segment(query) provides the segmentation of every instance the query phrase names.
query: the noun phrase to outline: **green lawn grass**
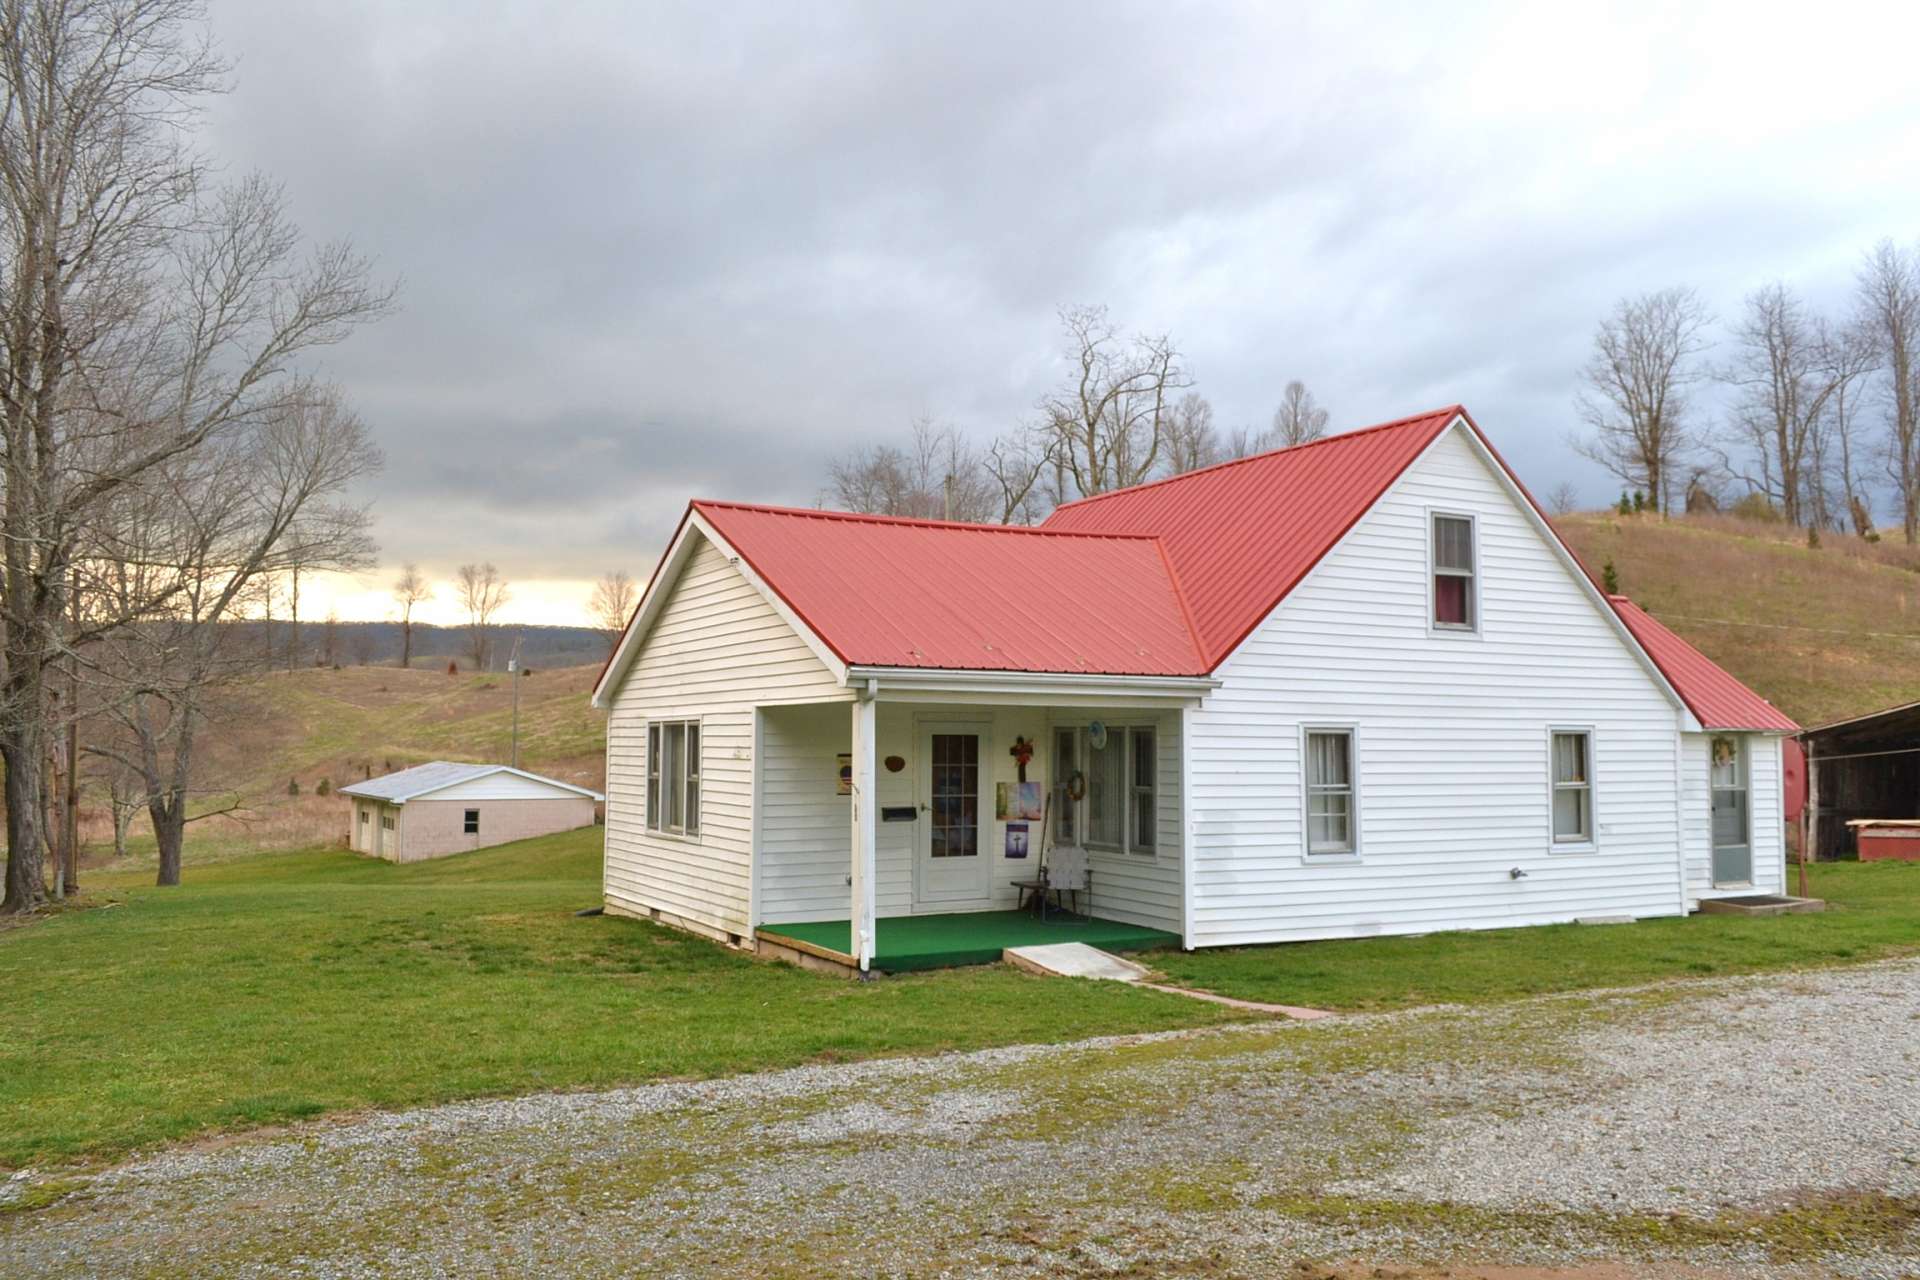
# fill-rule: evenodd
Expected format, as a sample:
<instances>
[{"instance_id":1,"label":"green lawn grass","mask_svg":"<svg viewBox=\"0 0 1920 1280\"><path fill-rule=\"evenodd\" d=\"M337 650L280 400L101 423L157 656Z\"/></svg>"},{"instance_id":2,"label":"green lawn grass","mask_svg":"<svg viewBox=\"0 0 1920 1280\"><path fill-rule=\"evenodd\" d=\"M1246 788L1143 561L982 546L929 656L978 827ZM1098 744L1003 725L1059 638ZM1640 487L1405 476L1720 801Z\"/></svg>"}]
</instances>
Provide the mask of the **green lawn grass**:
<instances>
[{"instance_id":1,"label":"green lawn grass","mask_svg":"<svg viewBox=\"0 0 1920 1280\"><path fill-rule=\"evenodd\" d=\"M1810 868L1812 894L1830 903L1825 913L1764 918L1706 915L1603 926L1565 925L1494 931L1454 931L1420 936L1290 944L1156 955L1155 964L1178 982L1241 998L1339 1010L1386 1010L1438 1003L1485 1003L1539 994L1630 985L1674 977L1729 975L1858 961L1920 949L1920 863L1835 863Z\"/></svg>"},{"instance_id":2,"label":"green lawn grass","mask_svg":"<svg viewBox=\"0 0 1920 1280\"><path fill-rule=\"evenodd\" d=\"M1036 978L995 967L858 983L767 963L642 921L571 914L599 902L599 830L590 829L403 868L337 851L282 854L189 868L184 887L155 890L142 871L91 876L88 891L120 902L0 931L0 983L21 997L0 1007L0 1167L99 1157L205 1132L272 1124L339 1110L710 1075L864 1055L956 1049L1181 1027L1225 1020L1227 1012L1164 993Z\"/></svg>"}]
</instances>

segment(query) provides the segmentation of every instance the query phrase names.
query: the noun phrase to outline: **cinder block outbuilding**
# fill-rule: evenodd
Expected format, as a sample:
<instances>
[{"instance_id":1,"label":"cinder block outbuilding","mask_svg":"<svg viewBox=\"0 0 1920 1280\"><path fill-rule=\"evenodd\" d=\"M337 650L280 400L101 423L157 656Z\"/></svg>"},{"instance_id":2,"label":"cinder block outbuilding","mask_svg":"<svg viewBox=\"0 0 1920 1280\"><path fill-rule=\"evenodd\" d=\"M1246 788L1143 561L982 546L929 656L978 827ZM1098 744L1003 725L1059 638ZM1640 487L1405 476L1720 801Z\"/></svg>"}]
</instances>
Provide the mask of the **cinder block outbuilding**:
<instances>
[{"instance_id":1,"label":"cinder block outbuilding","mask_svg":"<svg viewBox=\"0 0 1920 1280\"><path fill-rule=\"evenodd\" d=\"M604 795L589 789L503 765L439 762L422 765L340 788L352 804L349 845L354 851L398 862L422 860L591 825Z\"/></svg>"}]
</instances>

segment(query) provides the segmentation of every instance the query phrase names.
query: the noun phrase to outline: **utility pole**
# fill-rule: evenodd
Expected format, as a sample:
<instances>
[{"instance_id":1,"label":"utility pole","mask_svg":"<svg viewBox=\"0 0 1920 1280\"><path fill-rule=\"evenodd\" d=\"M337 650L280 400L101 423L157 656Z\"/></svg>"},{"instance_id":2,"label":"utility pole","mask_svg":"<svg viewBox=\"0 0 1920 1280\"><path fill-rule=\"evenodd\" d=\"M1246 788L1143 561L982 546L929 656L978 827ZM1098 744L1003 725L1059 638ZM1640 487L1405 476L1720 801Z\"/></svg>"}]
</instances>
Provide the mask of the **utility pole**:
<instances>
[{"instance_id":1,"label":"utility pole","mask_svg":"<svg viewBox=\"0 0 1920 1280\"><path fill-rule=\"evenodd\" d=\"M510 654L507 669L512 687L512 722L510 756L510 766L517 769L519 765L518 738L521 673L520 668L520 657L523 637L517 633Z\"/></svg>"}]
</instances>

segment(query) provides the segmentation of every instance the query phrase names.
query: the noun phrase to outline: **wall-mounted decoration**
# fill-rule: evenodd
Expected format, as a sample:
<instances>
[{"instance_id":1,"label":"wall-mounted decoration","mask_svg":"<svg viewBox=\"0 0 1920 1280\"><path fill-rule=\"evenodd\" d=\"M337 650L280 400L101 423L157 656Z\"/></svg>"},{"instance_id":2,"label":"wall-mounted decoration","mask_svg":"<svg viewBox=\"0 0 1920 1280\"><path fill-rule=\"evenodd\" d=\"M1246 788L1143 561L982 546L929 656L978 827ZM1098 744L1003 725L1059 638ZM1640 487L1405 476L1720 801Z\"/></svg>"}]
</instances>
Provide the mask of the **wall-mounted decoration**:
<instances>
[{"instance_id":1,"label":"wall-mounted decoration","mask_svg":"<svg viewBox=\"0 0 1920 1280\"><path fill-rule=\"evenodd\" d=\"M1043 815L1042 804L1042 787L1038 781L1016 783L1011 817L1028 821L1040 821Z\"/></svg>"},{"instance_id":2,"label":"wall-mounted decoration","mask_svg":"<svg viewBox=\"0 0 1920 1280\"><path fill-rule=\"evenodd\" d=\"M1088 744L1092 750L1104 750L1107 744L1108 736L1107 726L1102 721L1094 720L1088 725L1087 734Z\"/></svg>"},{"instance_id":3,"label":"wall-mounted decoration","mask_svg":"<svg viewBox=\"0 0 1920 1280\"><path fill-rule=\"evenodd\" d=\"M906 762L903 757L896 755L888 755L884 761L884 766L889 773L899 773L905 768Z\"/></svg>"},{"instance_id":4,"label":"wall-mounted decoration","mask_svg":"<svg viewBox=\"0 0 1920 1280\"><path fill-rule=\"evenodd\" d=\"M1015 822L1007 824L1005 840L1005 856L1010 859L1025 859L1028 855L1030 837L1028 824L1024 822Z\"/></svg>"},{"instance_id":5,"label":"wall-mounted decoration","mask_svg":"<svg viewBox=\"0 0 1920 1280\"><path fill-rule=\"evenodd\" d=\"M1005 781L995 783L995 819L1005 821L1009 816L1009 786Z\"/></svg>"},{"instance_id":6,"label":"wall-mounted decoration","mask_svg":"<svg viewBox=\"0 0 1920 1280\"><path fill-rule=\"evenodd\" d=\"M1009 754L1016 760L1018 781L1024 784L1027 780L1026 769L1034 753L1034 744L1026 737L1016 737L1016 741L1010 749Z\"/></svg>"},{"instance_id":7,"label":"wall-mounted decoration","mask_svg":"<svg viewBox=\"0 0 1920 1280\"><path fill-rule=\"evenodd\" d=\"M839 753L837 757L837 795L850 795L852 791L852 758L851 753Z\"/></svg>"}]
</instances>

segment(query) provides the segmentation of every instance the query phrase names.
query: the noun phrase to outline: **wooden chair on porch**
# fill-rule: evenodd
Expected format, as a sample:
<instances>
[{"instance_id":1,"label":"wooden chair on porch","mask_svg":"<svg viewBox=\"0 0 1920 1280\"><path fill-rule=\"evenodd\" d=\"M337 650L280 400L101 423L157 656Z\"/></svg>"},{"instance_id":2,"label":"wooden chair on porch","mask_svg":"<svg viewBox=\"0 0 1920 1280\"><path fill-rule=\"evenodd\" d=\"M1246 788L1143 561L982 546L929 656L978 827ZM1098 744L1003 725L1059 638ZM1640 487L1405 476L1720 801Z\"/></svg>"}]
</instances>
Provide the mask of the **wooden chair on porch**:
<instances>
[{"instance_id":1,"label":"wooden chair on porch","mask_svg":"<svg viewBox=\"0 0 1920 1280\"><path fill-rule=\"evenodd\" d=\"M1015 882L1022 894L1021 909L1034 911L1044 922L1051 907L1076 916L1080 914L1080 894L1090 892L1090 870L1084 849L1055 847L1050 849L1036 879Z\"/></svg>"}]
</instances>

